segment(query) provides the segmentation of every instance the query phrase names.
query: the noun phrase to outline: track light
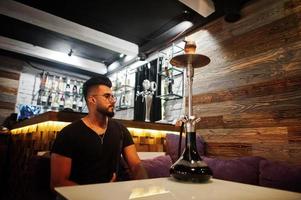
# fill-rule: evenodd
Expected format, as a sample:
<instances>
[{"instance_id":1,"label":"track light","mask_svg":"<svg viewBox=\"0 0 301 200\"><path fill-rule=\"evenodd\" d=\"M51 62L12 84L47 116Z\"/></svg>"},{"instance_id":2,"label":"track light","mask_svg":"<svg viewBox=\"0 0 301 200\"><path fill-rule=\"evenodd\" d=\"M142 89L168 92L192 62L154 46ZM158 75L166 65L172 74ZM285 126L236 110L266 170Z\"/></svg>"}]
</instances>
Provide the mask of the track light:
<instances>
[{"instance_id":1,"label":"track light","mask_svg":"<svg viewBox=\"0 0 301 200\"><path fill-rule=\"evenodd\" d=\"M73 50L71 48L68 54L68 56L72 56L73 52Z\"/></svg>"}]
</instances>

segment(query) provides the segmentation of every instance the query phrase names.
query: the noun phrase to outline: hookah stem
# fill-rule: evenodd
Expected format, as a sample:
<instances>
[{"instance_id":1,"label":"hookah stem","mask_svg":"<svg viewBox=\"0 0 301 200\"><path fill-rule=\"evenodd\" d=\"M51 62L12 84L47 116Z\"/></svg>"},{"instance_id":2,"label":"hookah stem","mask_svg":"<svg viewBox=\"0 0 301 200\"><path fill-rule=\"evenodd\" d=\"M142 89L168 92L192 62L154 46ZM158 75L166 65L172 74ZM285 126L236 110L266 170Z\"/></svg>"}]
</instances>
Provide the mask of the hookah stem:
<instances>
[{"instance_id":1,"label":"hookah stem","mask_svg":"<svg viewBox=\"0 0 301 200\"><path fill-rule=\"evenodd\" d=\"M194 146L193 145L193 133L195 130L194 124L192 120L193 115L192 102L192 89L194 70L192 65L189 61L187 67L188 89L189 89L188 96L188 118L186 129L186 148L188 148L185 152L189 154L184 155L190 157L187 159L191 160L194 156L191 154ZM189 152L191 153L188 153Z\"/></svg>"},{"instance_id":2,"label":"hookah stem","mask_svg":"<svg viewBox=\"0 0 301 200\"><path fill-rule=\"evenodd\" d=\"M188 96L188 121L193 114L192 107L192 91L193 75L193 70L191 62L190 64L189 62L187 68L188 88L189 89Z\"/></svg>"},{"instance_id":3,"label":"hookah stem","mask_svg":"<svg viewBox=\"0 0 301 200\"><path fill-rule=\"evenodd\" d=\"M181 154L181 150L182 138L184 127L184 122L182 122L180 129L180 134L178 148L178 158L179 158Z\"/></svg>"}]
</instances>

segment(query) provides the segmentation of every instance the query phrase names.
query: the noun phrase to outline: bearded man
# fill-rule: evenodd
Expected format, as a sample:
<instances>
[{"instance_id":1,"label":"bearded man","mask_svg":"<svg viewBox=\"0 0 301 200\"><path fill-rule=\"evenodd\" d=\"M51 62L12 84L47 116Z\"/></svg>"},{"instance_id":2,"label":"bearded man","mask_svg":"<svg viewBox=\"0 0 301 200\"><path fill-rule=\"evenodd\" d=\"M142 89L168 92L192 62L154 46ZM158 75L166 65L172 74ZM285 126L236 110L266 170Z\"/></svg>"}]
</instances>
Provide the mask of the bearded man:
<instances>
[{"instance_id":1,"label":"bearded man","mask_svg":"<svg viewBox=\"0 0 301 200\"><path fill-rule=\"evenodd\" d=\"M83 92L89 112L87 116L70 124L62 129L57 136L51 151L51 188L64 186L101 183L108 182L112 182L117 180L121 153L127 163L134 179L139 179L148 178L145 169L141 166L141 162L139 158L132 138L128 130L121 124L112 118L114 115L114 109L116 101L111 89L112 85L110 79L103 75L99 75L86 81L83 86Z\"/></svg>"}]
</instances>

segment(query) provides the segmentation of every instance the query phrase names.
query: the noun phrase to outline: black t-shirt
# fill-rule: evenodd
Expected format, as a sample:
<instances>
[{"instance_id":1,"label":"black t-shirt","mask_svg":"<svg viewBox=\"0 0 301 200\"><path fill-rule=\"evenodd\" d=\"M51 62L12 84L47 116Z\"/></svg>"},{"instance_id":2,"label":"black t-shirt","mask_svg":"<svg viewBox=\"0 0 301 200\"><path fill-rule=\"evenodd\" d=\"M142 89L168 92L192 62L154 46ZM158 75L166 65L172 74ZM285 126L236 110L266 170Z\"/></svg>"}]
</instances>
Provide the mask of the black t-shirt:
<instances>
[{"instance_id":1,"label":"black t-shirt","mask_svg":"<svg viewBox=\"0 0 301 200\"><path fill-rule=\"evenodd\" d=\"M76 121L69 125L63 128L57 136L57 137L52 148L52 153L63 155L72 159L71 173L69 179L79 184L88 184L108 182L110 181L117 167L117 162L119 162L120 150L121 144L123 148L128 146L134 144L131 136L128 130L122 125L113 119L109 119L107 129L103 138L103 145L100 137L81 120Z\"/></svg>"}]
</instances>

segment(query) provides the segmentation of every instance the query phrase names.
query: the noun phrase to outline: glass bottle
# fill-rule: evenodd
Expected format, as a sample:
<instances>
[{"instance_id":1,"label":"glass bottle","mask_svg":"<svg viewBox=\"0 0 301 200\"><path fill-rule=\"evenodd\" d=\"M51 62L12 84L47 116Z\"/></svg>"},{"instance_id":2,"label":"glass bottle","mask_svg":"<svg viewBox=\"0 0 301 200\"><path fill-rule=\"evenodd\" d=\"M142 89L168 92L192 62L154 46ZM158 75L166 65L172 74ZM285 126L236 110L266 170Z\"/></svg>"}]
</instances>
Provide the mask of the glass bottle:
<instances>
[{"instance_id":1,"label":"glass bottle","mask_svg":"<svg viewBox=\"0 0 301 200\"><path fill-rule=\"evenodd\" d=\"M40 80L41 80L40 84L40 88L41 90L45 90L46 81L47 75L45 72L42 72L40 75Z\"/></svg>"},{"instance_id":2,"label":"glass bottle","mask_svg":"<svg viewBox=\"0 0 301 200\"><path fill-rule=\"evenodd\" d=\"M63 109L65 105L65 101L64 94L62 94L59 101L59 109Z\"/></svg>"},{"instance_id":3,"label":"glass bottle","mask_svg":"<svg viewBox=\"0 0 301 200\"><path fill-rule=\"evenodd\" d=\"M59 92L63 92L65 87L64 88L65 84L64 81L62 77L59 78L58 90Z\"/></svg>"},{"instance_id":4,"label":"glass bottle","mask_svg":"<svg viewBox=\"0 0 301 200\"><path fill-rule=\"evenodd\" d=\"M47 106L50 107L51 107L53 99L53 93L49 92L47 103Z\"/></svg>"},{"instance_id":5,"label":"glass bottle","mask_svg":"<svg viewBox=\"0 0 301 200\"><path fill-rule=\"evenodd\" d=\"M40 89L38 92L37 105L41 105L41 98L43 91Z\"/></svg>"},{"instance_id":6,"label":"glass bottle","mask_svg":"<svg viewBox=\"0 0 301 200\"><path fill-rule=\"evenodd\" d=\"M72 90L73 95L77 95L78 94L77 89L76 81L74 81L74 84Z\"/></svg>"},{"instance_id":7,"label":"glass bottle","mask_svg":"<svg viewBox=\"0 0 301 200\"><path fill-rule=\"evenodd\" d=\"M66 95L65 98L65 106L63 107L68 108L70 108L71 110L73 101L73 96Z\"/></svg>"},{"instance_id":8,"label":"glass bottle","mask_svg":"<svg viewBox=\"0 0 301 200\"><path fill-rule=\"evenodd\" d=\"M83 95L83 84L84 83L80 82L79 95Z\"/></svg>"},{"instance_id":9,"label":"glass bottle","mask_svg":"<svg viewBox=\"0 0 301 200\"><path fill-rule=\"evenodd\" d=\"M72 107L72 109L75 110L77 109L77 103L76 99L77 99L75 95L73 98Z\"/></svg>"},{"instance_id":10,"label":"glass bottle","mask_svg":"<svg viewBox=\"0 0 301 200\"><path fill-rule=\"evenodd\" d=\"M46 89L51 90L52 84L52 76L51 76L47 73L45 74L47 74L45 86Z\"/></svg>"},{"instance_id":11,"label":"glass bottle","mask_svg":"<svg viewBox=\"0 0 301 200\"><path fill-rule=\"evenodd\" d=\"M59 94L53 93L53 99L52 108L53 110L57 110L59 107L59 103L60 97L59 99Z\"/></svg>"},{"instance_id":12,"label":"glass bottle","mask_svg":"<svg viewBox=\"0 0 301 200\"><path fill-rule=\"evenodd\" d=\"M80 98L78 98L77 107L78 111L81 112L82 112L83 102L83 96Z\"/></svg>"},{"instance_id":13,"label":"glass bottle","mask_svg":"<svg viewBox=\"0 0 301 200\"><path fill-rule=\"evenodd\" d=\"M67 94L70 94L71 90L70 81L71 80L67 78L66 84L65 91Z\"/></svg>"},{"instance_id":14,"label":"glass bottle","mask_svg":"<svg viewBox=\"0 0 301 200\"><path fill-rule=\"evenodd\" d=\"M58 89L59 81L57 76L56 76L54 77L53 78L52 85L52 89L53 91L57 91Z\"/></svg>"},{"instance_id":15,"label":"glass bottle","mask_svg":"<svg viewBox=\"0 0 301 200\"><path fill-rule=\"evenodd\" d=\"M47 103L48 95L48 91L44 90L41 97L41 103L44 107Z\"/></svg>"}]
</instances>

